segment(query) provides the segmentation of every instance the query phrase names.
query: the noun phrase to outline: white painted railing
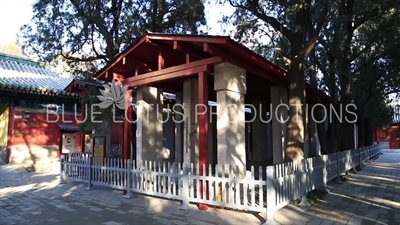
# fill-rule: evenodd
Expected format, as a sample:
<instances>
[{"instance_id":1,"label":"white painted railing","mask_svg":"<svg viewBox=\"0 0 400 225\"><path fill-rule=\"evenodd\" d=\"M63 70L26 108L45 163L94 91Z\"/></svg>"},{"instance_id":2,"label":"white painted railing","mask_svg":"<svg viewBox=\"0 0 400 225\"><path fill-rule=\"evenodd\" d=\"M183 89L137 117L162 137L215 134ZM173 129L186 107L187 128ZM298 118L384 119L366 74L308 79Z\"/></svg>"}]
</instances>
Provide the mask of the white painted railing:
<instances>
[{"instance_id":1,"label":"white painted railing","mask_svg":"<svg viewBox=\"0 0 400 225\"><path fill-rule=\"evenodd\" d=\"M127 191L125 197L130 198L132 192L178 200L182 201L181 209L187 209L189 203L199 203L236 209L260 212L267 212L269 218L277 210L317 188L326 189L326 183L331 180L340 178L340 174L347 172L359 165L363 164L370 159L378 156L381 152L380 144L316 157L307 158L297 162L290 162L269 166L264 170L259 166L257 174L253 166L249 172L244 168L217 165L213 167L210 165L201 167L193 164L188 165L178 163L142 161L138 162L112 158L94 158L87 154L74 153L62 156L61 165L61 182L68 180L85 182L89 183L86 190L91 190L93 185L109 187ZM266 176L263 176L263 171L266 171Z\"/></svg>"}]
</instances>

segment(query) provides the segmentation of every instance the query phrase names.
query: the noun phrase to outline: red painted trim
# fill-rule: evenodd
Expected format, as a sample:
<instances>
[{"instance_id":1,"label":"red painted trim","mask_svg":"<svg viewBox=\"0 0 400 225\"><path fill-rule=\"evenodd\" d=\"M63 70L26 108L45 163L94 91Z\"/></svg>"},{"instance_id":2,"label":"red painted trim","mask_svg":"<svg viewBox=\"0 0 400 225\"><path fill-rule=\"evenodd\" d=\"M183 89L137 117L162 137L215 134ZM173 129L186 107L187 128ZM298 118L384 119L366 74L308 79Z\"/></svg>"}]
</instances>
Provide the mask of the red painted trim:
<instances>
[{"instance_id":1,"label":"red painted trim","mask_svg":"<svg viewBox=\"0 0 400 225\"><path fill-rule=\"evenodd\" d=\"M160 70L164 69L164 58L162 52L161 48L160 50L159 48L158 59L158 70Z\"/></svg>"},{"instance_id":2,"label":"red painted trim","mask_svg":"<svg viewBox=\"0 0 400 225\"><path fill-rule=\"evenodd\" d=\"M156 40L171 41L175 41L196 42L206 42L220 44L225 44L231 39L227 36L207 36L191 35L187 35L167 34L147 34L149 40Z\"/></svg>"},{"instance_id":3,"label":"red painted trim","mask_svg":"<svg viewBox=\"0 0 400 225\"><path fill-rule=\"evenodd\" d=\"M152 71L152 70L147 63L142 62L133 58L128 57L124 57L122 60L122 65L124 65L141 69L147 71Z\"/></svg>"},{"instance_id":4,"label":"red painted trim","mask_svg":"<svg viewBox=\"0 0 400 225\"><path fill-rule=\"evenodd\" d=\"M86 92L85 90L82 90L77 93L79 97L83 98L85 96Z\"/></svg>"},{"instance_id":5,"label":"red painted trim","mask_svg":"<svg viewBox=\"0 0 400 225\"><path fill-rule=\"evenodd\" d=\"M123 146L121 155L122 159L126 160L130 160L131 158L131 143L132 123L131 125L132 119L132 112L133 108L131 104L127 105L124 112L123 131ZM127 92L124 97L129 101L125 100L125 102L132 102L132 92ZM124 196L125 194L126 196L127 192L125 189L123 192Z\"/></svg>"},{"instance_id":6,"label":"red painted trim","mask_svg":"<svg viewBox=\"0 0 400 225\"><path fill-rule=\"evenodd\" d=\"M275 75L286 76L288 75L287 72L276 65L257 54L254 53L254 52L247 48L230 39L229 38L229 42L227 44L230 48L238 52L239 52L243 59L252 59L250 60L254 62L254 64L259 65L271 72L275 74Z\"/></svg>"},{"instance_id":7,"label":"red painted trim","mask_svg":"<svg viewBox=\"0 0 400 225\"><path fill-rule=\"evenodd\" d=\"M8 125L7 138L6 155L5 163L8 164L10 163L11 151L12 141L13 137L14 123L14 118L13 111L15 106L9 106L9 112Z\"/></svg>"},{"instance_id":8,"label":"red painted trim","mask_svg":"<svg viewBox=\"0 0 400 225\"><path fill-rule=\"evenodd\" d=\"M199 103L197 111L198 113L199 139L199 155L200 175L203 175L203 166L205 166L205 171L207 176L208 172L208 129L208 93L207 72L200 72L198 75L198 101ZM203 188L202 181L200 181L200 198L204 199L209 199L208 188L208 184L206 184L206 196L203 196ZM199 208L202 210L207 210L208 206L204 204L200 204ZM205 106L206 108L202 107Z\"/></svg>"},{"instance_id":9,"label":"red painted trim","mask_svg":"<svg viewBox=\"0 0 400 225\"><path fill-rule=\"evenodd\" d=\"M159 75L161 76L145 79L147 78L141 78L142 75L135 77L136 78L140 78L140 80L122 84L127 85L130 87L149 86L150 86L157 83L168 81L180 78L195 76L196 73L207 71L210 69L207 65L203 65L201 66L200 66L184 70L171 73L164 75Z\"/></svg>"},{"instance_id":10,"label":"red painted trim","mask_svg":"<svg viewBox=\"0 0 400 225\"><path fill-rule=\"evenodd\" d=\"M101 69L95 76L97 79L101 79L102 75L103 77L107 71L111 70L125 57L140 45L148 40L148 39L147 35L146 35L142 37L135 43L130 47L124 51L110 63Z\"/></svg>"},{"instance_id":11,"label":"red painted trim","mask_svg":"<svg viewBox=\"0 0 400 225\"><path fill-rule=\"evenodd\" d=\"M214 55L218 55L224 58L224 60L235 65L244 69L264 79L266 79L275 83L287 87L289 78L288 74L277 66L264 59L256 54L245 48L234 48L234 45L238 45L235 41L233 45L231 42L232 47L231 48L239 51L242 57L238 58L231 55L225 53L224 51L213 45L208 43L203 43L203 50L208 53ZM308 84L306 84L306 91L310 94L316 94L320 96L324 101L330 103L330 98L325 94L321 91L315 88ZM242 59L250 59L250 63L246 61ZM269 74L269 72L273 74Z\"/></svg>"},{"instance_id":12,"label":"red painted trim","mask_svg":"<svg viewBox=\"0 0 400 225\"><path fill-rule=\"evenodd\" d=\"M166 81L187 76L191 76L200 72L203 72L207 70L209 65L217 64L223 62L223 58L218 56L212 57L206 59L200 60L177 66L171 67L161 70L148 73L133 77L126 78L122 84L127 85L134 87L141 85L147 85L152 84L157 82Z\"/></svg>"},{"instance_id":13,"label":"red painted trim","mask_svg":"<svg viewBox=\"0 0 400 225\"><path fill-rule=\"evenodd\" d=\"M132 115L132 105L130 104L126 106L124 118L123 127L123 133L124 139L123 137L123 142L122 155L121 153L122 159L130 159L131 157L131 150L130 152L131 146L131 135L132 131L131 127ZM126 93L125 94L125 99L129 99L129 102L132 102L132 93L130 92Z\"/></svg>"},{"instance_id":14,"label":"red painted trim","mask_svg":"<svg viewBox=\"0 0 400 225\"><path fill-rule=\"evenodd\" d=\"M185 53L186 57L186 63L190 62L190 59L187 59L191 56L195 57L199 59L203 59L208 57L207 54L202 53L204 52L197 52L197 51L192 48L194 47L189 46L181 41L174 41L173 44L173 49L179 51L183 53Z\"/></svg>"},{"instance_id":15,"label":"red painted trim","mask_svg":"<svg viewBox=\"0 0 400 225\"><path fill-rule=\"evenodd\" d=\"M83 132L81 132L81 152L84 153L85 151L85 133ZM83 121L86 117L85 116L86 112L85 108L85 104L82 103L82 119Z\"/></svg>"},{"instance_id":16,"label":"red painted trim","mask_svg":"<svg viewBox=\"0 0 400 225\"><path fill-rule=\"evenodd\" d=\"M62 148L63 133L64 132L60 130L59 139L59 147L58 158L59 162L61 160Z\"/></svg>"}]
</instances>

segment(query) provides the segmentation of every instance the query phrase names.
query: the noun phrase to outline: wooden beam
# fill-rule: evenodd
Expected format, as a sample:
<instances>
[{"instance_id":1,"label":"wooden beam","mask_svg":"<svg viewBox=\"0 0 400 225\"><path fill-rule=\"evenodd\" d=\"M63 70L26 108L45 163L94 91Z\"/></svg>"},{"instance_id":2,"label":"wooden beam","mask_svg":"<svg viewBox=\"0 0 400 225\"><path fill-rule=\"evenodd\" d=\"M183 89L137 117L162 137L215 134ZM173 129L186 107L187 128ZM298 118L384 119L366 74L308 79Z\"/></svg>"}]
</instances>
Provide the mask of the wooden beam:
<instances>
[{"instance_id":1,"label":"wooden beam","mask_svg":"<svg viewBox=\"0 0 400 225\"><path fill-rule=\"evenodd\" d=\"M143 37L138 41L135 44L135 45L125 50L116 58L110 63L101 69L95 76L96 78L100 79L105 73L106 72L113 69L117 64L131 52L137 48L139 46L147 41L148 37L146 36L144 37Z\"/></svg>"},{"instance_id":2,"label":"wooden beam","mask_svg":"<svg viewBox=\"0 0 400 225\"><path fill-rule=\"evenodd\" d=\"M215 55L222 56L224 59L226 61L242 68L264 79L266 79L275 83L282 86L287 87L289 78L283 70L279 69L278 74L276 69L272 63L271 65L264 63L260 63L258 67L254 66L250 62L246 62L224 52L219 49L213 45L208 43L203 43L203 50L208 53ZM316 94L326 101L331 102L328 96L319 90L315 88L308 84L306 84L306 91L310 94ZM261 62L261 60L256 60L259 61Z\"/></svg>"},{"instance_id":3,"label":"wooden beam","mask_svg":"<svg viewBox=\"0 0 400 225\"><path fill-rule=\"evenodd\" d=\"M163 57L161 48L159 49L158 58L158 70L160 70L164 69L164 59Z\"/></svg>"},{"instance_id":4,"label":"wooden beam","mask_svg":"<svg viewBox=\"0 0 400 225\"><path fill-rule=\"evenodd\" d=\"M208 65L217 64L223 62L223 58L218 56L217 57L213 57L184 64L177 66L167 68L162 70L156 71L151 72L133 77L127 78L124 80L124 84L133 87L140 85L145 85L147 81L153 83L159 81L164 81L181 77L188 76L190 72L196 73L208 70Z\"/></svg>"},{"instance_id":5,"label":"wooden beam","mask_svg":"<svg viewBox=\"0 0 400 225\"><path fill-rule=\"evenodd\" d=\"M189 63L190 61L190 54L186 54L186 63Z\"/></svg>"},{"instance_id":6,"label":"wooden beam","mask_svg":"<svg viewBox=\"0 0 400 225\"><path fill-rule=\"evenodd\" d=\"M112 76L114 80L117 80L117 82L121 82L122 83L124 79L124 76L120 74L114 72L113 74L112 72L113 76Z\"/></svg>"},{"instance_id":7,"label":"wooden beam","mask_svg":"<svg viewBox=\"0 0 400 225\"><path fill-rule=\"evenodd\" d=\"M205 65L201 65L201 66L194 67L183 70L173 72L153 77L147 77L144 75L140 75L133 78L139 78L139 79L127 81L122 84L124 85L128 85L128 87L136 87L140 86L151 85L156 83L168 81L180 78L194 76L198 73L201 72L207 71L209 70L209 66Z\"/></svg>"},{"instance_id":8,"label":"wooden beam","mask_svg":"<svg viewBox=\"0 0 400 225\"><path fill-rule=\"evenodd\" d=\"M286 76L288 75L286 71L271 62L260 56L256 54L247 48L243 46L242 46L232 40L227 43L227 47L230 49L234 49L238 54L236 55L240 55L243 58L251 59L254 63L264 68L270 72L276 75L282 76Z\"/></svg>"},{"instance_id":9,"label":"wooden beam","mask_svg":"<svg viewBox=\"0 0 400 225\"><path fill-rule=\"evenodd\" d=\"M224 58L224 60L228 62L244 69L262 78L283 86L288 84L287 83L288 77L281 77L275 74L273 74L264 68L261 68L243 60L233 56L225 53L216 47L210 44L204 42L203 46L203 50L208 53L211 54L220 56Z\"/></svg>"},{"instance_id":10,"label":"wooden beam","mask_svg":"<svg viewBox=\"0 0 400 225\"><path fill-rule=\"evenodd\" d=\"M150 44L156 47L160 50L164 52L164 58L167 53L168 55L168 57L172 57L174 60L178 59L182 61L183 64L186 56L180 52L176 51L173 51L173 49L171 49L171 45L169 45L163 42L155 41L149 41Z\"/></svg>"},{"instance_id":11,"label":"wooden beam","mask_svg":"<svg viewBox=\"0 0 400 225\"><path fill-rule=\"evenodd\" d=\"M122 61L122 65L130 66L134 68L138 68L143 70L147 72L152 71L151 67L150 69L148 65L148 64L145 63L132 58L126 57L124 57Z\"/></svg>"},{"instance_id":12,"label":"wooden beam","mask_svg":"<svg viewBox=\"0 0 400 225\"><path fill-rule=\"evenodd\" d=\"M158 40L169 41L173 41L178 40L176 41L195 42L201 42L199 43L208 42L213 43L226 44L230 37L207 36L184 35L168 34L148 34L147 36L149 40Z\"/></svg>"},{"instance_id":13,"label":"wooden beam","mask_svg":"<svg viewBox=\"0 0 400 225\"><path fill-rule=\"evenodd\" d=\"M190 47L186 44L182 42L178 41L174 41L173 44L173 49L181 52L196 58L201 59L210 57L202 52L201 52L201 48L200 51L200 52L193 49L193 47Z\"/></svg>"}]
</instances>

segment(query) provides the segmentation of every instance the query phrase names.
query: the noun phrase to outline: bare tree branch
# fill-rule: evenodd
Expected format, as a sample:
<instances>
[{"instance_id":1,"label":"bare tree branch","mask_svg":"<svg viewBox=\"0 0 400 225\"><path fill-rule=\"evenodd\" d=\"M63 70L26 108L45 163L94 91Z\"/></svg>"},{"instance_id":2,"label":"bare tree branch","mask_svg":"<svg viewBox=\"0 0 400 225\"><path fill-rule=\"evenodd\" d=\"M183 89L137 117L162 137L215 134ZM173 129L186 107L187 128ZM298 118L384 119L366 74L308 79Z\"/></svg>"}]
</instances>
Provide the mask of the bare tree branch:
<instances>
[{"instance_id":1,"label":"bare tree branch","mask_svg":"<svg viewBox=\"0 0 400 225\"><path fill-rule=\"evenodd\" d=\"M303 59L311 52L315 45L318 39L320 31L321 31L322 27L325 22L326 17L328 12L329 6L329 1L325 0L325 2L324 6L322 10L322 13L317 23L317 26L313 34L308 43L299 56L298 59Z\"/></svg>"},{"instance_id":2,"label":"bare tree branch","mask_svg":"<svg viewBox=\"0 0 400 225\"><path fill-rule=\"evenodd\" d=\"M232 0L229 0L230 5L236 8L239 8L244 9L249 11L262 20L266 22L272 26L277 32L281 32L284 36L290 40L292 39L293 33L292 31L287 28L282 24L275 18L270 16L267 16L262 10L260 13L259 8L260 7L258 3L254 2L255 8L250 8L246 6L237 4L234 4Z\"/></svg>"}]
</instances>

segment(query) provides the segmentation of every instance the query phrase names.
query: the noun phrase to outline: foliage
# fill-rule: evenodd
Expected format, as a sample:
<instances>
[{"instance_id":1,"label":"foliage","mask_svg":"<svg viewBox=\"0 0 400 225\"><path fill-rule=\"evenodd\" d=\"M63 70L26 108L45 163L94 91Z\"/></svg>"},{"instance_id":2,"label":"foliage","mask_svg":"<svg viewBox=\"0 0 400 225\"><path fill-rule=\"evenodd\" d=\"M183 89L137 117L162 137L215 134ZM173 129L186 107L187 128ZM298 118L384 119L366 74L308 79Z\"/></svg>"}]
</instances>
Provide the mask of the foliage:
<instances>
[{"instance_id":1,"label":"foliage","mask_svg":"<svg viewBox=\"0 0 400 225\"><path fill-rule=\"evenodd\" d=\"M2 45L0 45L0 53L3 53L15 56L21 56L20 52L20 48L18 44L13 42L10 43Z\"/></svg>"},{"instance_id":2,"label":"foliage","mask_svg":"<svg viewBox=\"0 0 400 225\"><path fill-rule=\"evenodd\" d=\"M34 15L32 19L34 26L24 25L21 29L25 43L22 49L37 56L42 61L51 61L59 56L63 57L71 67L84 62L87 68L97 68L112 59L130 44L145 31L176 33L197 33L198 26L205 23L203 3L199 0L82 0L38 0L33 7Z\"/></svg>"},{"instance_id":3,"label":"foliage","mask_svg":"<svg viewBox=\"0 0 400 225\"><path fill-rule=\"evenodd\" d=\"M292 161L299 160L304 157L304 144L306 129L305 107L306 103L305 88L305 75L304 62L309 53L313 50L322 27L325 21L329 6L329 1L294 0L290 1L275 1L233 0L227 0L236 10L232 18L234 24L238 29L235 37L242 42L259 42L253 35L269 35L271 40L279 40L280 48L274 45L272 49L282 51L272 51L271 56L277 56L283 60L289 71L289 79L288 102L290 106L302 105L304 107L289 107L288 118L285 142L285 161Z\"/></svg>"},{"instance_id":4,"label":"foliage","mask_svg":"<svg viewBox=\"0 0 400 225\"><path fill-rule=\"evenodd\" d=\"M202 0L38 0L33 7L34 14L32 19L33 25L24 25L21 29L23 34L20 40L24 40L23 50L38 57L40 61L44 61L50 68L62 64L68 67L68 71L80 79L93 81L92 77L98 70L102 66L113 59L128 46L134 43L137 38L147 31L173 33L198 33L198 27L205 24L204 7ZM100 103L96 97L99 93L98 86L86 88L86 96L82 99L82 103L88 106L87 112L91 115L92 105ZM82 131L89 132L98 127L90 118L80 125ZM96 109L96 112L102 112L102 121L111 121L114 111L109 109Z\"/></svg>"},{"instance_id":5,"label":"foliage","mask_svg":"<svg viewBox=\"0 0 400 225\"><path fill-rule=\"evenodd\" d=\"M254 46L254 51L266 57L278 65L286 69L291 73L291 62L295 49L293 49L294 40L293 31L304 29L304 42L296 42L304 48L309 47L310 53L298 58L306 65L303 69L306 73L303 79L329 95L335 107L353 102L357 105L357 114L366 120L374 120L367 124L377 126L387 124L391 114L386 105L387 94L400 92L400 59L397 50L400 46L399 38L400 30L397 25L400 21L399 16L400 12L397 8L397 1L389 0L382 2L345 0L329 2L329 9L314 49L311 41L315 36L321 16L327 3L323 1L265 1L228 0L237 9L234 16L225 18L224 22L231 22L239 28L233 36L238 40L245 44ZM329 124L328 132L319 132L321 144L324 151L337 152L347 123L336 122ZM302 6L306 6L308 10L300 17ZM265 43L264 39L269 39L269 43ZM295 83L300 84L301 80Z\"/></svg>"},{"instance_id":6,"label":"foliage","mask_svg":"<svg viewBox=\"0 0 400 225\"><path fill-rule=\"evenodd\" d=\"M324 198L327 194L326 192L321 191L317 189L315 189L313 190L307 194L307 201L312 205L316 204L317 203ZM302 199L303 198L299 198L297 199L290 204L294 205L298 206L301 203Z\"/></svg>"}]
</instances>

